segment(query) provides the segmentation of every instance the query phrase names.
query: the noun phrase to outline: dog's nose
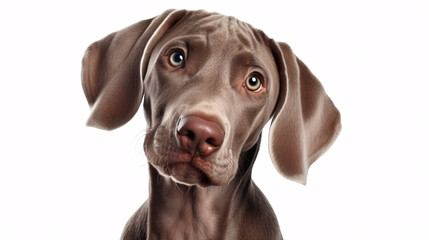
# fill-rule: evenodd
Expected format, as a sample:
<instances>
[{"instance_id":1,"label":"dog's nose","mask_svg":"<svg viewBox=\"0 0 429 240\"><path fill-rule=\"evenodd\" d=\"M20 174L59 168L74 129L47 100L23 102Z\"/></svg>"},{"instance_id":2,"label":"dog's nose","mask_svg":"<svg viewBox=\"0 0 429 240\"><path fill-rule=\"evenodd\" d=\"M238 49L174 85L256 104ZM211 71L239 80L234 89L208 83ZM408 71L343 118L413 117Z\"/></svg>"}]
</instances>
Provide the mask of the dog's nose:
<instances>
[{"instance_id":1,"label":"dog's nose","mask_svg":"<svg viewBox=\"0 0 429 240\"><path fill-rule=\"evenodd\" d=\"M180 143L183 148L193 154L195 151L202 156L207 156L218 150L222 144L224 139L224 129L216 122L207 120L197 116L184 116L179 119L177 126L177 135Z\"/></svg>"}]
</instances>

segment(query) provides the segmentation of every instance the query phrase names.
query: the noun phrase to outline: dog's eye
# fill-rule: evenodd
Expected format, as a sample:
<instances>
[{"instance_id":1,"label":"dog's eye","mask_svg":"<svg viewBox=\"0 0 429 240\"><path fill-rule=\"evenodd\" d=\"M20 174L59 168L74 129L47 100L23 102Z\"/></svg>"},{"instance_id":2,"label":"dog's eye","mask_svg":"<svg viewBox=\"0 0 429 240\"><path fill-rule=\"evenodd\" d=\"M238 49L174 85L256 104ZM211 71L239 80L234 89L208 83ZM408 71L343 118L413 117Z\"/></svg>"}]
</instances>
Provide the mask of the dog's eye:
<instances>
[{"instance_id":1,"label":"dog's eye","mask_svg":"<svg viewBox=\"0 0 429 240\"><path fill-rule=\"evenodd\" d=\"M253 92L258 92L262 87L262 83L261 78L254 74L251 74L247 79L244 84L247 89Z\"/></svg>"},{"instance_id":2,"label":"dog's eye","mask_svg":"<svg viewBox=\"0 0 429 240\"><path fill-rule=\"evenodd\" d=\"M169 62L171 66L178 68L182 68L184 66L185 62L185 58L183 52L179 51L174 51L176 52L171 53L169 57Z\"/></svg>"}]
</instances>

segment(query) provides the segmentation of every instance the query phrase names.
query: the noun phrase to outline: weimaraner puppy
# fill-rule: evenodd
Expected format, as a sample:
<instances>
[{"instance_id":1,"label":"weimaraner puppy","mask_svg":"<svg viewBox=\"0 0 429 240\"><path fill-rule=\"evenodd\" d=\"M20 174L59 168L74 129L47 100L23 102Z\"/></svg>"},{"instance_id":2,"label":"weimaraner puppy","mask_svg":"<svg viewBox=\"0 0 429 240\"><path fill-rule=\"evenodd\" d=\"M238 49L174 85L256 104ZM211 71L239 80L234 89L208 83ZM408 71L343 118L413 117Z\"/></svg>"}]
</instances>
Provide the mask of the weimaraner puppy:
<instances>
[{"instance_id":1,"label":"weimaraner puppy","mask_svg":"<svg viewBox=\"0 0 429 240\"><path fill-rule=\"evenodd\" d=\"M124 240L149 239L228 239L282 239L278 221L269 203L251 178L252 167L259 150L262 128L272 118L269 134L269 150L272 161L281 175L305 185L309 166L331 145L340 131L340 114L317 79L293 53L288 45L268 38L263 32L234 18L203 11L168 10L157 17L139 22L124 29L111 34L89 46L83 59L82 78L83 89L92 111L87 125L109 130L114 129L128 122L135 114L144 98L143 106L148 128L144 144L144 149L149 163L150 181L149 198L128 221L122 235Z\"/></svg>"}]
</instances>

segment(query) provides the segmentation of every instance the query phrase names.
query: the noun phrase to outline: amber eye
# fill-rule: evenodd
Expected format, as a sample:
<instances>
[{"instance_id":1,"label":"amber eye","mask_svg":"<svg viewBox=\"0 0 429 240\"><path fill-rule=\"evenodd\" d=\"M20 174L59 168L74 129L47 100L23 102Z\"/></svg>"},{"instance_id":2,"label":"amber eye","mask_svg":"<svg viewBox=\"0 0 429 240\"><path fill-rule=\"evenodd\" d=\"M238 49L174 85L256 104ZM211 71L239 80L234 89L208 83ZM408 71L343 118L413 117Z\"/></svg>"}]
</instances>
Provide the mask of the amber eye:
<instances>
[{"instance_id":1,"label":"amber eye","mask_svg":"<svg viewBox=\"0 0 429 240\"><path fill-rule=\"evenodd\" d=\"M181 51L176 51L172 53L171 53L169 57L169 62L171 66L178 68L182 68L184 66L185 62L185 57L183 52Z\"/></svg>"},{"instance_id":2,"label":"amber eye","mask_svg":"<svg viewBox=\"0 0 429 240\"><path fill-rule=\"evenodd\" d=\"M249 76L244 84L246 88L250 91L254 92L258 92L262 87L262 82L260 78L257 75L253 74Z\"/></svg>"}]
</instances>

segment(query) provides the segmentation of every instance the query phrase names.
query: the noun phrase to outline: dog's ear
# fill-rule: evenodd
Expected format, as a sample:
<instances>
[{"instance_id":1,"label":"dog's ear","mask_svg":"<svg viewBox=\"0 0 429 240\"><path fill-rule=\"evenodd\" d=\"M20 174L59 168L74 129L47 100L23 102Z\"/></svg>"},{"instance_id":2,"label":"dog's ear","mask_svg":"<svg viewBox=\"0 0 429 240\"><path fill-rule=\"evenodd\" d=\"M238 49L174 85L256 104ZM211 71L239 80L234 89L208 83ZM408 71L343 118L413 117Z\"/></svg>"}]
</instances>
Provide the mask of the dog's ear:
<instances>
[{"instance_id":1,"label":"dog's ear","mask_svg":"<svg viewBox=\"0 0 429 240\"><path fill-rule=\"evenodd\" d=\"M108 130L111 130L121 126L126 123L134 116L140 105L144 91L143 86L143 80L146 70L146 66L153 48L157 42L169 28L173 26L185 14L184 10L177 11L171 10L167 10L162 14L152 19L142 21L117 32L113 33L89 46L83 58L82 65L82 84L85 95L91 108L91 113L86 125Z\"/></svg>"},{"instance_id":2,"label":"dog's ear","mask_svg":"<svg viewBox=\"0 0 429 240\"><path fill-rule=\"evenodd\" d=\"M269 134L269 152L276 169L284 176L299 183L306 184L308 169L313 162L326 151L334 141L341 129L340 114L330 99L325 92L321 84L305 65L294 55L290 47L284 43L277 43L273 41L271 46L279 72L280 87L279 94Z\"/></svg>"}]
</instances>

